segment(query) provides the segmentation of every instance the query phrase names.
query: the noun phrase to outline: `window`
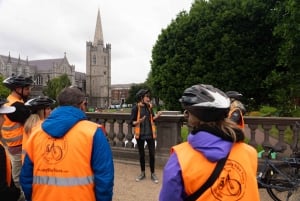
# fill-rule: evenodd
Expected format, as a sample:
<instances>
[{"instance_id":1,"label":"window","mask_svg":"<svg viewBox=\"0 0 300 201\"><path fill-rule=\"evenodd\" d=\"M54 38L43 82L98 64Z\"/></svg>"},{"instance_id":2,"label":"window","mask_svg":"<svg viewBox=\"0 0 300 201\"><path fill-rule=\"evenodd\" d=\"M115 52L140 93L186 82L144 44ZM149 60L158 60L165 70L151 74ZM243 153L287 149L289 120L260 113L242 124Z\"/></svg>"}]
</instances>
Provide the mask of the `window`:
<instances>
[{"instance_id":1,"label":"window","mask_svg":"<svg viewBox=\"0 0 300 201\"><path fill-rule=\"evenodd\" d=\"M96 65L96 55L93 55L93 60L92 61L93 65Z\"/></svg>"},{"instance_id":2,"label":"window","mask_svg":"<svg viewBox=\"0 0 300 201\"><path fill-rule=\"evenodd\" d=\"M36 78L36 85L42 85L43 83L43 79L41 75L38 75Z\"/></svg>"}]
</instances>

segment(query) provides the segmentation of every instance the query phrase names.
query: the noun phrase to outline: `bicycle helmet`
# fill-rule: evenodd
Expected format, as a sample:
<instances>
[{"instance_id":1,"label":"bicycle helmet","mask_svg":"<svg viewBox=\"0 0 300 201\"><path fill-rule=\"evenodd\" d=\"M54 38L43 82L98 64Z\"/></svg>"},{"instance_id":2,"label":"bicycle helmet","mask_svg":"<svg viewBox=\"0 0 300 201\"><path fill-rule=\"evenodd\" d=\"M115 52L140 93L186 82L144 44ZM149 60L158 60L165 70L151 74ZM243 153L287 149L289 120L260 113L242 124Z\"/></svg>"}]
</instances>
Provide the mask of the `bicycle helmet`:
<instances>
[{"instance_id":1,"label":"bicycle helmet","mask_svg":"<svg viewBox=\"0 0 300 201\"><path fill-rule=\"evenodd\" d=\"M201 120L206 122L215 121L221 120L227 117L229 111L230 105L230 100L225 93L211 85L200 84L194 85L184 90L182 97L178 100L182 103L183 108Z\"/></svg>"},{"instance_id":2,"label":"bicycle helmet","mask_svg":"<svg viewBox=\"0 0 300 201\"><path fill-rule=\"evenodd\" d=\"M28 77L25 77L21 75L17 76L13 76L6 78L3 82L4 86L5 86L10 89L13 90L19 87L26 87L32 85L34 82L31 77L32 76Z\"/></svg>"},{"instance_id":3,"label":"bicycle helmet","mask_svg":"<svg viewBox=\"0 0 300 201\"><path fill-rule=\"evenodd\" d=\"M6 114L15 112L16 108L13 106L9 106L3 105L8 102L7 99L2 99L1 97L0 102L0 114Z\"/></svg>"},{"instance_id":4,"label":"bicycle helmet","mask_svg":"<svg viewBox=\"0 0 300 201\"><path fill-rule=\"evenodd\" d=\"M56 101L48 97L44 96L38 96L40 97L33 98L29 100L25 103L25 106L29 107L29 108L33 113L39 110L44 109L48 107L50 107L54 105Z\"/></svg>"},{"instance_id":5,"label":"bicycle helmet","mask_svg":"<svg viewBox=\"0 0 300 201\"><path fill-rule=\"evenodd\" d=\"M243 96L242 94L236 91L227 91L226 94L229 98L237 100L241 100Z\"/></svg>"},{"instance_id":6,"label":"bicycle helmet","mask_svg":"<svg viewBox=\"0 0 300 201\"><path fill-rule=\"evenodd\" d=\"M136 97L138 101L142 99L148 92L149 94L149 90L147 89L141 89L136 93Z\"/></svg>"}]
</instances>

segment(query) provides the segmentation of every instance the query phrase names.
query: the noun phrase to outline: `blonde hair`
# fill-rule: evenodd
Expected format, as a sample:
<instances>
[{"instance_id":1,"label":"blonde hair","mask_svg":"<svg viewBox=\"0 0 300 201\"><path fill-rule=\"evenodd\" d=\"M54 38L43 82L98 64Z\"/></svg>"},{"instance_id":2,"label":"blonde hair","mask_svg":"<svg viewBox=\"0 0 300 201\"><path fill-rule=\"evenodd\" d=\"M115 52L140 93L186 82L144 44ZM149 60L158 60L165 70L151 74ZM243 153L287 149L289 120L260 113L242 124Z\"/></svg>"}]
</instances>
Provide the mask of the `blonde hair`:
<instances>
[{"instance_id":1,"label":"blonde hair","mask_svg":"<svg viewBox=\"0 0 300 201\"><path fill-rule=\"evenodd\" d=\"M210 127L216 127L220 129L224 134L231 138L233 142L236 142L237 140L237 135L235 129L239 129L239 128L236 123L227 118L226 118L222 120L211 122L206 122L202 121L195 116L190 113L189 112L189 117L188 121L189 125L195 129L199 128L203 125L207 125Z\"/></svg>"},{"instance_id":2,"label":"blonde hair","mask_svg":"<svg viewBox=\"0 0 300 201\"><path fill-rule=\"evenodd\" d=\"M238 108L242 110L243 111L245 111L246 110L244 106L240 101L236 100L233 100L235 101L231 102L230 109Z\"/></svg>"},{"instance_id":3,"label":"blonde hair","mask_svg":"<svg viewBox=\"0 0 300 201\"><path fill-rule=\"evenodd\" d=\"M41 109L39 110L35 113L30 115L26 121L24 125L24 130L25 134L29 135L30 134L32 129L40 120L44 120L45 118L44 110L46 109L45 107L45 109Z\"/></svg>"}]
</instances>

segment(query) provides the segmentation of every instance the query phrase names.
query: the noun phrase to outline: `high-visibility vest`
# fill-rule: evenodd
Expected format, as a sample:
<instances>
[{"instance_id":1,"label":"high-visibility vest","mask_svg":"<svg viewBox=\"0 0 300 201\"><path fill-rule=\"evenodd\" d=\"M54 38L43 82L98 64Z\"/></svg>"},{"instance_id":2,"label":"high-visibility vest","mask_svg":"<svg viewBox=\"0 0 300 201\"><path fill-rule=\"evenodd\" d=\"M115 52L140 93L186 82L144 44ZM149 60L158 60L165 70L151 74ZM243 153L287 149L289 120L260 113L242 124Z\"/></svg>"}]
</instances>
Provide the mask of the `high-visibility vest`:
<instances>
[{"instance_id":1,"label":"high-visibility vest","mask_svg":"<svg viewBox=\"0 0 300 201\"><path fill-rule=\"evenodd\" d=\"M3 140L5 141L6 145L10 147L14 146L18 146L22 144L23 132L23 125L20 123L11 121L7 116L8 115L4 115L4 119L3 125L1 129ZM14 103L16 102L20 102L23 103L23 101L12 95L9 95L7 99L9 103L5 103L5 105L10 106Z\"/></svg>"},{"instance_id":2,"label":"high-visibility vest","mask_svg":"<svg viewBox=\"0 0 300 201\"><path fill-rule=\"evenodd\" d=\"M233 112L237 110L238 110L238 111L240 114L241 120L237 125L241 128L243 129L245 127L244 123L245 125L243 115L241 109L238 108L234 108L230 110L228 116L230 118Z\"/></svg>"},{"instance_id":3,"label":"high-visibility vest","mask_svg":"<svg viewBox=\"0 0 300 201\"><path fill-rule=\"evenodd\" d=\"M151 111L151 107L150 109L147 105L144 106L148 109L150 116L150 120L152 131L152 135L153 139L156 139L157 135L156 132L156 128L155 124L153 120L153 116ZM134 129L135 134L135 138L138 139L139 139L140 133L140 124L137 124ZM141 107L138 103L137 105L138 110L137 113L137 122L140 118L140 113Z\"/></svg>"},{"instance_id":4,"label":"high-visibility vest","mask_svg":"<svg viewBox=\"0 0 300 201\"><path fill-rule=\"evenodd\" d=\"M22 163L23 165L25 155L26 153L26 144L28 140L30 135L34 135L34 133L39 131L41 127L41 125L43 121L44 120L40 120L31 128L31 132L29 133L25 133L25 131L23 136L22 143Z\"/></svg>"},{"instance_id":5,"label":"high-visibility vest","mask_svg":"<svg viewBox=\"0 0 300 201\"><path fill-rule=\"evenodd\" d=\"M232 148L225 165L218 178L211 187L206 190L196 201L216 201L214 200L231 201L237 200L241 201L259 200L259 195L256 177L257 165L257 153L254 148L244 143L235 143ZM176 153L181 170L184 188L187 195L191 194L198 190L205 182L209 177L216 166L217 162L211 162L205 158L203 154L195 150L188 142L184 142L184 143L174 146L171 151Z\"/></svg>"},{"instance_id":6,"label":"high-visibility vest","mask_svg":"<svg viewBox=\"0 0 300 201\"><path fill-rule=\"evenodd\" d=\"M83 200L95 201L96 199L94 188L95 188L93 171L91 167L91 162L93 142L94 135L98 126L98 124L85 120L79 122L72 128L61 138L53 138L41 129L29 138L27 143L26 150L28 156L34 164L33 177L32 201L42 201L62 200L82 201Z\"/></svg>"}]
</instances>

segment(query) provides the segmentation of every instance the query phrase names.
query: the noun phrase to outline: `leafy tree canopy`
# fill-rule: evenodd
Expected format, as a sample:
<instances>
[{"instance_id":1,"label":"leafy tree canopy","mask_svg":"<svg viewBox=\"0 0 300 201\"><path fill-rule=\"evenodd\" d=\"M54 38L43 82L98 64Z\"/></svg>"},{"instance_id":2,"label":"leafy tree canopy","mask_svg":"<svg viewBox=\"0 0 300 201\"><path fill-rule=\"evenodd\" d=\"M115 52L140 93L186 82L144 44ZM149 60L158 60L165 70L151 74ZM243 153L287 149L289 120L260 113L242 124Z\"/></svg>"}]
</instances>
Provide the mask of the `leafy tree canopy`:
<instances>
[{"instance_id":1,"label":"leafy tree canopy","mask_svg":"<svg viewBox=\"0 0 300 201\"><path fill-rule=\"evenodd\" d=\"M43 91L44 94L55 100L57 96L62 89L71 85L71 82L66 74L64 74L60 76L50 80L47 84L47 88Z\"/></svg>"},{"instance_id":2,"label":"leafy tree canopy","mask_svg":"<svg viewBox=\"0 0 300 201\"><path fill-rule=\"evenodd\" d=\"M198 83L212 84L224 91L233 90L241 92L244 96L246 105L251 102L255 107L264 104L279 106L284 102L291 99L291 90L286 86L295 86L296 75L299 81L299 37L299 4L296 0L242 0L196 0L188 13L184 11L180 12L167 28L162 30L152 50L151 71L148 78L148 83L158 97L162 99L168 109L176 110L180 109L179 99L185 88Z\"/></svg>"},{"instance_id":3,"label":"leafy tree canopy","mask_svg":"<svg viewBox=\"0 0 300 201\"><path fill-rule=\"evenodd\" d=\"M5 98L9 95L10 91L7 87L5 87L2 83L4 79L4 77L0 76L0 84L1 82L0 87L0 98Z\"/></svg>"}]
</instances>

